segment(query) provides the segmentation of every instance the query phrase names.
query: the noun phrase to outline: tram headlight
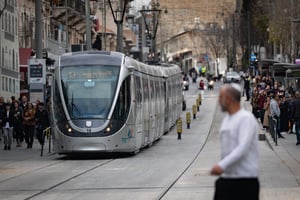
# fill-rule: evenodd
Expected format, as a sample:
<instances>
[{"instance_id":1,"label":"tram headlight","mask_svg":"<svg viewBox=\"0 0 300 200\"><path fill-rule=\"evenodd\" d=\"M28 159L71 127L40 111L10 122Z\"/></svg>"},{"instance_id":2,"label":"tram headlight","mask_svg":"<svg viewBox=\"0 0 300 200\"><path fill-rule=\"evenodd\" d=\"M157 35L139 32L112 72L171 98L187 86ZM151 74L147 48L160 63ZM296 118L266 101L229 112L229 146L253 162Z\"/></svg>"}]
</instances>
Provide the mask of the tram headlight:
<instances>
[{"instance_id":1,"label":"tram headlight","mask_svg":"<svg viewBox=\"0 0 300 200\"><path fill-rule=\"evenodd\" d=\"M110 126L108 126L105 130L106 132L110 132L111 130Z\"/></svg>"},{"instance_id":2,"label":"tram headlight","mask_svg":"<svg viewBox=\"0 0 300 200\"><path fill-rule=\"evenodd\" d=\"M70 124L66 124L66 126L65 127L68 133L72 133L72 128L68 125Z\"/></svg>"}]
</instances>

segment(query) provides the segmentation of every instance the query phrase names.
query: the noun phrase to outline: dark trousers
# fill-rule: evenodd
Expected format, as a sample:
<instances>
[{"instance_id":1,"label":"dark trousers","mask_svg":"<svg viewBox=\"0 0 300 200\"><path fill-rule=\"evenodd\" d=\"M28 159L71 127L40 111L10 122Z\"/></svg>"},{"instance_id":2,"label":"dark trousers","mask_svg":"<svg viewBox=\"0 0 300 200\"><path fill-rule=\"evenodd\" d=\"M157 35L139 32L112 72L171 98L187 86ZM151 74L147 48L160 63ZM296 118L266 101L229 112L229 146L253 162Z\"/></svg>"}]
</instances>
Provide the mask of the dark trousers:
<instances>
[{"instance_id":1,"label":"dark trousers","mask_svg":"<svg viewBox=\"0 0 300 200\"><path fill-rule=\"evenodd\" d=\"M300 129L300 118L296 118L295 121L295 132L297 140L297 142L300 142L300 131L299 133Z\"/></svg>"},{"instance_id":2,"label":"dark trousers","mask_svg":"<svg viewBox=\"0 0 300 200\"><path fill-rule=\"evenodd\" d=\"M25 136L25 140L27 144L28 147L32 147L33 143L34 136L34 132L35 126L33 125L24 125L23 128L24 128Z\"/></svg>"},{"instance_id":3,"label":"dark trousers","mask_svg":"<svg viewBox=\"0 0 300 200\"><path fill-rule=\"evenodd\" d=\"M276 133L278 137L282 137L281 132L280 121L280 117L275 117L276 121Z\"/></svg>"},{"instance_id":4,"label":"dark trousers","mask_svg":"<svg viewBox=\"0 0 300 200\"><path fill-rule=\"evenodd\" d=\"M45 139L43 135L45 133L43 132L45 128L43 127L39 127L37 128L36 129L36 136L38 140L41 145L44 145L44 139Z\"/></svg>"},{"instance_id":5,"label":"dark trousers","mask_svg":"<svg viewBox=\"0 0 300 200\"><path fill-rule=\"evenodd\" d=\"M220 178L216 180L215 185L215 191L214 200L259 200L259 182L258 178Z\"/></svg>"}]
</instances>

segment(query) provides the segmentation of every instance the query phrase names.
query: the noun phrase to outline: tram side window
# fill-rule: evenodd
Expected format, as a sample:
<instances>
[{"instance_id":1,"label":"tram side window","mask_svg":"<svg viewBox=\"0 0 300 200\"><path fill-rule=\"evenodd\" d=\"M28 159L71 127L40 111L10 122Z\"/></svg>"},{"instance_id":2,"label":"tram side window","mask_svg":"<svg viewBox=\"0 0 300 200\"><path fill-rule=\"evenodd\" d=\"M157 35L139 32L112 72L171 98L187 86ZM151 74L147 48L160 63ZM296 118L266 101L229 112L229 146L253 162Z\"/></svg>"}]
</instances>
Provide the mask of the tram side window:
<instances>
[{"instance_id":1,"label":"tram side window","mask_svg":"<svg viewBox=\"0 0 300 200\"><path fill-rule=\"evenodd\" d=\"M128 77L123 83L119 93L115 109L114 110L112 118L115 120L117 120L126 121L130 108L131 95L130 90L130 77Z\"/></svg>"},{"instance_id":2,"label":"tram side window","mask_svg":"<svg viewBox=\"0 0 300 200\"><path fill-rule=\"evenodd\" d=\"M135 79L136 87L136 102L137 104L141 104L142 100L142 90L140 77L136 77Z\"/></svg>"},{"instance_id":3,"label":"tram side window","mask_svg":"<svg viewBox=\"0 0 300 200\"><path fill-rule=\"evenodd\" d=\"M54 91L53 102L55 106L54 107L55 116L59 121L64 120L66 119L65 115L63 111L63 108L62 103L60 97L58 85L56 82L54 89Z\"/></svg>"}]
</instances>

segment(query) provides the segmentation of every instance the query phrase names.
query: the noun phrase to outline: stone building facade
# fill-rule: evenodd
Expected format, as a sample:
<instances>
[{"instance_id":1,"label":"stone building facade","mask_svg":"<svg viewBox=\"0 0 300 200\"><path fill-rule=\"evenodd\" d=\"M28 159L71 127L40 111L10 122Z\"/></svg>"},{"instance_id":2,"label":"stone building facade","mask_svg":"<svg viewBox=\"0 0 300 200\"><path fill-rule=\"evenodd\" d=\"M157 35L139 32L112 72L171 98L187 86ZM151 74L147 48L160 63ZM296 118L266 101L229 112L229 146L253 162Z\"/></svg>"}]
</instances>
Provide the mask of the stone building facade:
<instances>
[{"instance_id":1,"label":"stone building facade","mask_svg":"<svg viewBox=\"0 0 300 200\"><path fill-rule=\"evenodd\" d=\"M159 0L160 8L162 10L159 29L157 39L157 44L160 49L160 56L163 61L178 63L186 73L192 67L198 68L196 67L200 65L205 65L209 66L212 73L216 73L219 58L226 57L226 41L229 45L233 44L229 37L225 38L227 30L227 36L229 36L230 27L232 26L232 16L239 10L240 4L235 0L184 0L175 2L171 0ZM219 45L219 52L215 52L210 46ZM211 44L213 40L216 44Z\"/></svg>"},{"instance_id":2,"label":"stone building facade","mask_svg":"<svg viewBox=\"0 0 300 200\"><path fill-rule=\"evenodd\" d=\"M18 0L7 0L5 5L5 1L3 0L0 3L1 12L0 19L0 96L4 97L7 102L11 96L17 96L20 90L19 85L19 55L18 51L19 47L18 42L18 11L17 6Z\"/></svg>"}]
</instances>

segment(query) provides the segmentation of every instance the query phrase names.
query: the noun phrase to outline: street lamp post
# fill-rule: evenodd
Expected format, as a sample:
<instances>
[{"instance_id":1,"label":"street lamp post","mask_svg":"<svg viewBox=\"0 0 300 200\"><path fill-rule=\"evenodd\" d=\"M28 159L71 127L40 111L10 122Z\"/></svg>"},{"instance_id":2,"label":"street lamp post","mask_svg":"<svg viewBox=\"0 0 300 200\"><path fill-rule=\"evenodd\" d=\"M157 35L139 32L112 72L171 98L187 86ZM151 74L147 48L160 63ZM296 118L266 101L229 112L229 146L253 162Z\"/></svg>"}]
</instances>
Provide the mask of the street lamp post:
<instances>
[{"instance_id":1,"label":"street lamp post","mask_svg":"<svg viewBox=\"0 0 300 200\"><path fill-rule=\"evenodd\" d=\"M115 22L117 26L117 51L119 52L123 52L123 22L126 9L127 3L131 1L132 0L119 0L115 3L112 4L112 0L108 0L109 5Z\"/></svg>"},{"instance_id":2,"label":"street lamp post","mask_svg":"<svg viewBox=\"0 0 300 200\"><path fill-rule=\"evenodd\" d=\"M146 9L140 10L141 13L143 17L146 28L146 33L148 37L151 41L151 62L156 63L158 62L158 59L156 45L156 35L158 27L161 10L159 9L160 5L159 2L152 0L151 3L151 9Z\"/></svg>"}]
</instances>

